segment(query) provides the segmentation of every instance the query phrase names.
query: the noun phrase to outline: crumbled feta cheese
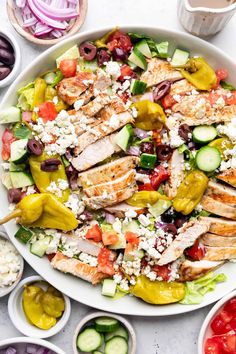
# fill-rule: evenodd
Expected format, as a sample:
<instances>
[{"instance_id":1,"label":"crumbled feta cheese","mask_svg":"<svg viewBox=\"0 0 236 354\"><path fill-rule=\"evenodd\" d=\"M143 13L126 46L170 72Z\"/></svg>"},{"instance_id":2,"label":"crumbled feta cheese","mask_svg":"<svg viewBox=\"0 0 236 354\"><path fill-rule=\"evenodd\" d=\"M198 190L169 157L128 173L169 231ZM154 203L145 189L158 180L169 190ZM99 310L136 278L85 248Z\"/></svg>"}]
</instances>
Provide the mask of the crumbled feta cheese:
<instances>
[{"instance_id":1,"label":"crumbled feta cheese","mask_svg":"<svg viewBox=\"0 0 236 354\"><path fill-rule=\"evenodd\" d=\"M81 107L82 107L84 103L84 99L80 99L80 100L75 101L74 106L75 110L78 111L79 111Z\"/></svg>"},{"instance_id":2,"label":"crumbled feta cheese","mask_svg":"<svg viewBox=\"0 0 236 354\"><path fill-rule=\"evenodd\" d=\"M120 233L122 233L122 224L119 218L116 218L114 223L112 224L113 230L119 234Z\"/></svg>"},{"instance_id":3,"label":"crumbled feta cheese","mask_svg":"<svg viewBox=\"0 0 236 354\"><path fill-rule=\"evenodd\" d=\"M77 216L84 212L85 207L83 201L79 198L78 194L73 193L71 194L70 194L68 199L66 203L64 203L66 207L70 208L75 215L76 216Z\"/></svg>"},{"instance_id":4,"label":"crumbled feta cheese","mask_svg":"<svg viewBox=\"0 0 236 354\"><path fill-rule=\"evenodd\" d=\"M62 179L58 179L57 181L52 181L48 187L45 189L49 192L56 195L58 198L62 197L63 193L63 191L70 187L67 181Z\"/></svg>"},{"instance_id":5,"label":"crumbled feta cheese","mask_svg":"<svg viewBox=\"0 0 236 354\"><path fill-rule=\"evenodd\" d=\"M26 191L26 195L36 194L34 193L36 193L35 186L28 186Z\"/></svg>"},{"instance_id":6,"label":"crumbled feta cheese","mask_svg":"<svg viewBox=\"0 0 236 354\"><path fill-rule=\"evenodd\" d=\"M53 102L56 106L58 103L58 96L54 96L52 102L53 100Z\"/></svg>"},{"instance_id":7,"label":"crumbled feta cheese","mask_svg":"<svg viewBox=\"0 0 236 354\"><path fill-rule=\"evenodd\" d=\"M150 180L149 175L146 174L136 173L135 178L135 180L143 183L150 183Z\"/></svg>"},{"instance_id":8,"label":"crumbled feta cheese","mask_svg":"<svg viewBox=\"0 0 236 354\"><path fill-rule=\"evenodd\" d=\"M227 135L234 144L236 143L236 117L235 117L227 124L223 125L219 125L217 126L217 130L220 135Z\"/></svg>"},{"instance_id":9,"label":"crumbled feta cheese","mask_svg":"<svg viewBox=\"0 0 236 354\"><path fill-rule=\"evenodd\" d=\"M135 210L131 209L125 212L125 216L128 218L135 218L137 216L137 212L136 214Z\"/></svg>"},{"instance_id":10,"label":"crumbled feta cheese","mask_svg":"<svg viewBox=\"0 0 236 354\"><path fill-rule=\"evenodd\" d=\"M150 221L148 217L146 215L142 214L138 216L138 219L141 224L145 227L149 226L151 222Z\"/></svg>"},{"instance_id":11,"label":"crumbled feta cheese","mask_svg":"<svg viewBox=\"0 0 236 354\"><path fill-rule=\"evenodd\" d=\"M222 107L226 106L225 105L225 101L223 97L221 95L217 100L216 102L217 106Z\"/></svg>"},{"instance_id":12,"label":"crumbled feta cheese","mask_svg":"<svg viewBox=\"0 0 236 354\"><path fill-rule=\"evenodd\" d=\"M57 232L56 232L52 234L50 234L51 238L51 239L46 251L46 254L49 254L56 253L60 242L61 237L61 233Z\"/></svg>"},{"instance_id":13,"label":"crumbled feta cheese","mask_svg":"<svg viewBox=\"0 0 236 354\"><path fill-rule=\"evenodd\" d=\"M117 80L118 78L121 74L121 72L119 64L117 62L109 61L106 65L106 70L105 68L106 73L110 75L114 80Z\"/></svg>"},{"instance_id":14,"label":"crumbled feta cheese","mask_svg":"<svg viewBox=\"0 0 236 354\"><path fill-rule=\"evenodd\" d=\"M88 264L93 267L96 267L98 263L97 258L98 257L95 257L83 252L81 252L79 256L80 261L82 261L84 263Z\"/></svg>"},{"instance_id":15,"label":"crumbled feta cheese","mask_svg":"<svg viewBox=\"0 0 236 354\"><path fill-rule=\"evenodd\" d=\"M0 238L0 288L6 287L12 285L16 280L18 276L20 269L20 257L17 251L13 245L7 240Z\"/></svg>"}]
</instances>

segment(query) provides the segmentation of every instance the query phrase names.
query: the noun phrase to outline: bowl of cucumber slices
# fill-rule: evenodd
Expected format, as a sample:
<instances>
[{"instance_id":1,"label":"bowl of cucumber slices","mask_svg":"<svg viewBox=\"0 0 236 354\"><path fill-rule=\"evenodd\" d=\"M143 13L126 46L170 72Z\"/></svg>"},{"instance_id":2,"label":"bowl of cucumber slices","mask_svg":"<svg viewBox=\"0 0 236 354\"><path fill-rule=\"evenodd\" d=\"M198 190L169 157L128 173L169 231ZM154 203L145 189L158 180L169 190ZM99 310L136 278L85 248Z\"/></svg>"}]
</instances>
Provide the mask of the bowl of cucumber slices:
<instances>
[{"instance_id":1,"label":"bowl of cucumber slices","mask_svg":"<svg viewBox=\"0 0 236 354\"><path fill-rule=\"evenodd\" d=\"M136 354L136 336L134 328L128 320L121 316L105 312L93 312L84 317L79 323L75 331L73 341L73 348L74 354L90 353L97 354Z\"/></svg>"}]
</instances>

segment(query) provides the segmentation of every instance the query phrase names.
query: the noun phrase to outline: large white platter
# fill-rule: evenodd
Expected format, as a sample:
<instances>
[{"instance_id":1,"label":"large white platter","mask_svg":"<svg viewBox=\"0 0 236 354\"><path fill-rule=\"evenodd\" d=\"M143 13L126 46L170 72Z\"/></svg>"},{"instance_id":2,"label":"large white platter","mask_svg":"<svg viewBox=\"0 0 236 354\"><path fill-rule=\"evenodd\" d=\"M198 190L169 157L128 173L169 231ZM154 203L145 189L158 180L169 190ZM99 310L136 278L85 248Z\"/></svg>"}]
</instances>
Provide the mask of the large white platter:
<instances>
[{"instance_id":1,"label":"large white platter","mask_svg":"<svg viewBox=\"0 0 236 354\"><path fill-rule=\"evenodd\" d=\"M227 276L228 280L224 283L218 285L215 291L206 295L204 301L199 305L184 305L178 304L155 306L147 304L133 297L127 296L119 300L115 301L102 296L100 287L95 287L77 278L64 274L52 269L46 257L41 259L31 254L28 249L17 241L14 237L17 228L16 224L12 221L5 226L6 230L9 235L11 240L23 257L34 269L38 273L59 290L79 302L103 310L131 315L152 316L163 316L183 313L195 310L208 305L216 301L232 290L236 288L236 264L229 263L220 268L217 272L224 272ZM229 81L236 85L236 65L231 58L224 54L223 50L218 49L207 42L184 33L150 27L134 26L123 26L122 30L143 33L153 37L157 40L168 40L173 48L177 47L189 49L192 55L203 55L215 68L224 67L229 71ZM0 109L10 106L16 103L16 90L32 80L39 74L55 66L55 59L66 50L74 45L89 39L95 39L101 36L110 30L110 27L98 30L82 33L65 40L53 47L47 50L32 62L21 74L8 90L0 106ZM0 215L3 216L8 213L8 203L5 189L0 185L1 200L0 205ZM2 133L3 127L0 128Z\"/></svg>"}]
</instances>

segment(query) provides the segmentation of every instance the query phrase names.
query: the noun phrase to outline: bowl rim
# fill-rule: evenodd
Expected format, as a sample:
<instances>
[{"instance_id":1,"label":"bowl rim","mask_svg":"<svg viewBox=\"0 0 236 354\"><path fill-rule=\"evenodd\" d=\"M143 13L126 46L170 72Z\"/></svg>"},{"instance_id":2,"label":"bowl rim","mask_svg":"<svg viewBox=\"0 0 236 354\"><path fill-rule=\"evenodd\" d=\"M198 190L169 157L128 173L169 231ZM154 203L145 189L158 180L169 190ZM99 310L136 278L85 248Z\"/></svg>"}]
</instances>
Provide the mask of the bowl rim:
<instances>
[{"instance_id":1,"label":"bowl rim","mask_svg":"<svg viewBox=\"0 0 236 354\"><path fill-rule=\"evenodd\" d=\"M26 336L31 336L31 327L34 331L32 337L37 338L47 338L52 336L60 332L64 328L68 321L70 317L71 311L71 305L69 297L62 293L65 303L65 309L62 316L55 325L51 328L47 330L42 330L32 325L26 319L21 319L21 316L19 316L20 320L18 320L18 316L15 316L15 314L20 312L20 309L15 307L18 297L23 295L20 294L25 284L30 284L36 282L42 281L46 282L50 285L45 279L38 275L34 275L23 279L12 292L9 297L8 302L8 310L9 316L15 328ZM26 328L22 328L20 325L21 321L24 321L26 324Z\"/></svg>"},{"instance_id":2,"label":"bowl rim","mask_svg":"<svg viewBox=\"0 0 236 354\"><path fill-rule=\"evenodd\" d=\"M73 350L74 354L78 354L83 353L78 351L76 343L77 339L78 336L84 326L90 321L98 317L109 317L117 319L118 321L122 323L129 333L129 339L131 348L129 352L129 354L135 354L137 349L137 343L136 334L133 326L129 320L122 316L108 312L99 311L91 312L87 314L87 315L80 320L75 329L73 337Z\"/></svg>"},{"instance_id":3,"label":"bowl rim","mask_svg":"<svg viewBox=\"0 0 236 354\"><path fill-rule=\"evenodd\" d=\"M205 318L203 322L199 333L198 340L198 354L204 354L203 347L203 343L204 345L206 331L211 321L218 311L224 306L226 302L228 302L231 298L236 297L236 290L234 290L226 295L217 302L215 304L211 309Z\"/></svg>"}]
</instances>

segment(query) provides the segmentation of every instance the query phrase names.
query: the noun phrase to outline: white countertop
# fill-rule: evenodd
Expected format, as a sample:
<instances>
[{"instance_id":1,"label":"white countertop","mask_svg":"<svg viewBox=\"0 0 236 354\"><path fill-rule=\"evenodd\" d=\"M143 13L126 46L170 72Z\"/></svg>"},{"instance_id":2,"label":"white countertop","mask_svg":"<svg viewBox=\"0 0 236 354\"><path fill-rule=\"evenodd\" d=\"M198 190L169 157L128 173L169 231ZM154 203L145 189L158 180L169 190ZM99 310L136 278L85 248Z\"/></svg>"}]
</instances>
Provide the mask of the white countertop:
<instances>
[{"instance_id":1,"label":"white countertop","mask_svg":"<svg viewBox=\"0 0 236 354\"><path fill-rule=\"evenodd\" d=\"M130 319L135 327L137 333L138 343L138 349L137 354L193 354L197 353L197 348L196 344L199 330L202 322L211 306L188 314L162 318L150 318L134 317ZM149 25L179 30L183 30L178 22L176 14L176 5L178 0L89 0L89 8L87 18L81 31L89 30L109 25L114 26L118 24L130 24ZM56 344L68 354L72 354L72 337L76 326L81 317L91 309L73 301L71 318L63 332L49 339L51 342ZM5 8L1 6L0 19L0 27L13 33L19 40L23 56L22 68L26 67L44 48L31 45L17 35L8 22ZM219 47L234 58L236 58L236 48L235 44L232 40L236 34L236 15L221 33L208 40ZM0 340L22 335L13 326L9 318L7 310L7 297L0 299ZM27 265L24 276L29 276L35 272ZM5 92L4 89L0 89L0 100ZM6 2L4 0L0 0L1 5Z\"/></svg>"}]
</instances>

